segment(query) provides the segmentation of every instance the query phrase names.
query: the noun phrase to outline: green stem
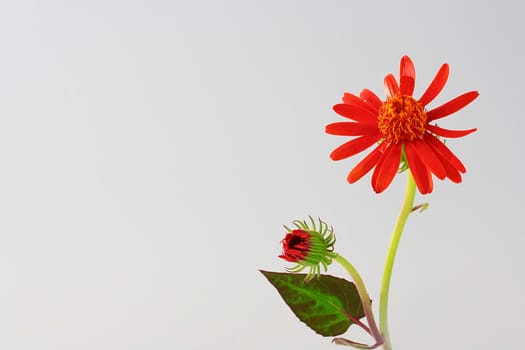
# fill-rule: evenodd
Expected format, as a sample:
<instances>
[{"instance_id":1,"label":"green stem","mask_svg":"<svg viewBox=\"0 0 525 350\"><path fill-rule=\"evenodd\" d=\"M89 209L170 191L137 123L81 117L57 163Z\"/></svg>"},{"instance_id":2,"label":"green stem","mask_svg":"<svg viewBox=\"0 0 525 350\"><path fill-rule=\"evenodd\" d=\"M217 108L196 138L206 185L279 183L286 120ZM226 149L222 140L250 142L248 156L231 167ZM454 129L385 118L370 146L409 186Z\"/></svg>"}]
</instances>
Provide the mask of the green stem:
<instances>
[{"instance_id":1,"label":"green stem","mask_svg":"<svg viewBox=\"0 0 525 350\"><path fill-rule=\"evenodd\" d=\"M375 347L383 343L383 338L377 326L372 312L370 299L363 281L360 275L353 265L341 255L337 255L334 259L339 264L349 273L353 280L355 284L360 297L364 312L372 335L377 343L372 347Z\"/></svg>"},{"instance_id":2,"label":"green stem","mask_svg":"<svg viewBox=\"0 0 525 350\"><path fill-rule=\"evenodd\" d=\"M393 232L386 259L384 269L380 297L379 313L380 323L379 327L384 338L384 342L383 346L384 350L392 350L388 327L388 319L387 315L388 311L388 300L392 271L399 242L406 222L409 215L412 211L416 188L415 182L410 170L407 170L407 184L404 201Z\"/></svg>"}]
</instances>

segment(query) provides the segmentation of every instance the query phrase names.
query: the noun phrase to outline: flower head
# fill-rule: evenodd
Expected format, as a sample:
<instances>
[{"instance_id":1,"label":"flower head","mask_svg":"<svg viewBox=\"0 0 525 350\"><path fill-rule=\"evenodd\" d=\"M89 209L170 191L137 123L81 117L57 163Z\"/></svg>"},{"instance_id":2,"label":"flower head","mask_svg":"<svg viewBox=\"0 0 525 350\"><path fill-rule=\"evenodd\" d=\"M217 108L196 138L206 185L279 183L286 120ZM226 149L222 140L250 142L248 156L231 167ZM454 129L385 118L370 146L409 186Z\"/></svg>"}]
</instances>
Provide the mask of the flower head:
<instances>
[{"instance_id":1,"label":"flower head","mask_svg":"<svg viewBox=\"0 0 525 350\"><path fill-rule=\"evenodd\" d=\"M327 134L356 137L335 149L330 155L332 160L341 160L357 154L376 144L375 148L352 169L347 178L349 183L354 183L373 169L372 186L376 193L381 193L389 186L398 170L410 168L418 189L423 195L433 191L432 174L441 180L447 178L456 183L460 183L462 179L461 174L467 171L462 163L438 137L456 138L468 135L478 129L460 130L449 130L430 124L438 119L446 117L461 109L477 98L479 92L471 91L463 94L438 107L428 110L427 106L441 91L447 82L449 71L448 63L443 64L427 89L419 99L413 97L415 82L415 67L408 55L401 58L399 83L391 73L384 78L385 91L387 98L384 102L372 91L365 89L357 96L350 93L344 93L343 103L334 105L333 111L353 122L339 122L326 125Z\"/></svg>"},{"instance_id":2,"label":"flower head","mask_svg":"<svg viewBox=\"0 0 525 350\"><path fill-rule=\"evenodd\" d=\"M333 250L335 242L335 236L331 227L329 229L327 224L319 219L317 226L314 220L310 217L311 228L306 221L295 220L293 223L296 229L291 229L284 225L287 232L282 242L282 254L278 256L286 261L298 263L294 267L287 269L292 272L299 272L308 267L310 270L304 280L308 281L320 274L321 265L326 272L328 266L337 255Z\"/></svg>"}]
</instances>

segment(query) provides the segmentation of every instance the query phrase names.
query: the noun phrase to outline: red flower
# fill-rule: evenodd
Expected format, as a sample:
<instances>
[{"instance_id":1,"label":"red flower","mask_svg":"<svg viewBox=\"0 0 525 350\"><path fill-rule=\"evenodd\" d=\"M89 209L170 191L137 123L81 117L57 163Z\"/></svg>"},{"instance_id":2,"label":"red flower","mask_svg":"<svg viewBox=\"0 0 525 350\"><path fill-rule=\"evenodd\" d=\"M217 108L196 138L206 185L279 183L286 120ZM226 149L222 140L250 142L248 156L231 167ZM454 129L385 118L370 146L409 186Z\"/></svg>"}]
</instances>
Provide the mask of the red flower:
<instances>
[{"instance_id":1,"label":"red flower","mask_svg":"<svg viewBox=\"0 0 525 350\"><path fill-rule=\"evenodd\" d=\"M290 262L297 262L301 261L305 259L310 249L310 240L311 234L303 230L292 230L291 232L286 234L285 238L281 242L282 244L283 254L278 256Z\"/></svg>"},{"instance_id":2,"label":"red flower","mask_svg":"<svg viewBox=\"0 0 525 350\"><path fill-rule=\"evenodd\" d=\"M326 132L333 135L350 136L358 136L335 149L330 155L332 160L341 160L357 154L378 143L376 147L352 169L347 178L349 183L354 183L374 168L371 181L375 193L381 193L389 186L401 164L406 162L411 171L419 191L424 195L433 191L432 173L439 179L447 178L456 183L460 183L462 179L461 174L466 172L466 168L461 162L438 137L456 138L465 136L477 130L448 130L429 123L450 115L461 109L477 98L479 92L471 91L463 94L440 106L427 111L425 107L439 94L444 87L448 78L449 70L448 64L443 64L424 94L417 101L413 96L415 84L415 67L408 55L401 58L399 84L392 74L385 76L384 83L387 100L383 101L372 91L364 88L359 97L349 93L344 94L343 103L334 105L333 109L336 113L354 121L333 123L326 126Z\"/></svg>"}]
</instances>

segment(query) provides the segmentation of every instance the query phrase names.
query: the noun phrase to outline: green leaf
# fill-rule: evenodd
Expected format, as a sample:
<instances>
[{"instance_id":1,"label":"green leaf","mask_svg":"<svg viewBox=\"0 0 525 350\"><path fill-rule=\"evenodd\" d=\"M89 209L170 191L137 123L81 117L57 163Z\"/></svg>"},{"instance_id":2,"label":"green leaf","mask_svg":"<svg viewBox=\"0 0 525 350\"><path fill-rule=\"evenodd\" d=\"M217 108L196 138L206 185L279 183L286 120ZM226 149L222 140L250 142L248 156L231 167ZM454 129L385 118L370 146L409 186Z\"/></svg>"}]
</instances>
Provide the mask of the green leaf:
<instances>
[{"instance_id":1,"label":"green leaf","mask_svg":"<svg viewBox=\"0 0 525 350\"><path fill-rule=\"evenodd\" d=\"M356 286L347 280L328 275L320 275L319 279L315 278L308 282L304 282L306 274L286 273L279 273L260 270L261 272L278 291L286 303L298 318L317 333L324 336L335 336L346 332L352 323L351 318L358 319L364 317L364 312Z\"/></svg>"}]
</instances>

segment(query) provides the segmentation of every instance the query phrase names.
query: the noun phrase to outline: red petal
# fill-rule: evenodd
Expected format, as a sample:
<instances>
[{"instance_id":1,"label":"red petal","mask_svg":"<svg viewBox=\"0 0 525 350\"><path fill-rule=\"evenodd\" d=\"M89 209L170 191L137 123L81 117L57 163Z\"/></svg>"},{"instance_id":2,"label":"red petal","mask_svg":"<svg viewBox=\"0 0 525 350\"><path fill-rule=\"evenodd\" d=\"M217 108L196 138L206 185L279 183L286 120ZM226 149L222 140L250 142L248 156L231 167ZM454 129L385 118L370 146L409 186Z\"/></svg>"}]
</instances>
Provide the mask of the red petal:
<instances>
[{"instance_id":1,"label":"red petal","mask_svg":"<svg viewBox=\"0 0 525 350\"><path fill-rule=\"evenodd\" d=\"M379 114L379 110L368 104L359 97L350 93L346 92L345 92L343 96L343 103L346 104L355 105L364 109L366 109L376 116Z\"/></svg>"},{"instance_id":2,"label":"red petal","mask_svg":"<svg viewBox=\"0 0 525 350\"><path fill-rule=\"evenodd\" d=\"M433 174L437 177L442 180L446 177L446 171L440 160L436 154L437 152L427 144L425 140L418 140L414 142L415 149L418 156L425 164Z\"/></svg>"},{"instance_id":3,"label":"red petal","mask_svg":"<svg viewBox=\"0 0 525 350\"><path fill-rule=\"evenodd\" d=\"M286 255L279 255L278 257L283 259L289 262L299 262L297 261L302 260L294 256L294 257Z\"/></svg>"},{"instance_id":4,"label":"red petal","mask_svg":"<svg viewBox=\"0 0 525 350\"><path fill-rule=\"evenodd\" d=\"M377 115L371 112L367 107L363 108L359 106L355 105L347 104L337 104L333 106L333 110L338 114L344 117L354 120L358 122L369 124L377 124Z\"/></svg>"},{"instance_id":5,"label":"red petal","mask_svg":"<svg viewBox=\"0 0 525 350\"><path fill-rule=\"evenodd\" d=\"M422 161L418 155L415 145L412 143L406 143L405 146L406 154L409 167L420 193L425 194L431 193L433 189L433 183L432 179L431 174L428 168Z\"/></svg>"},{"instance_id":6,"label":"red petal","mask_svg":"<svg viewBox=\"0 0 525 350\"><path fill-rule=\"evenodd\" d=\"M431 121L445 117L461 109L467 105L480 95L477 91L470 91L453 99L442 105L427 112L427 122L431 122Z\"/></svg>"},{"instance_id":7,"label":"red petal","mask_svg":"<svg viewBox=\"0 0 525 350\"><path fill-rule=\"evenodd\" d=\"M460 172L445 158L441 155L441 154L437 153L436 154L440 159L442 163L446 170L447 174L446 176L453 182L456 183L461 183L462 179Z\"/></svg>"},{"instance_id":8,"label":"red petal","mask_svg":"<svg viewBox=\"0 0 525 350\"><path fill-rule=\"evenodd\" d=\"M374 135L378 133L378 129L376 125L358 123L350 122L336 122L326 126L325 131L327 134L343 136L359 136L367 134L374 134Z\"/></svg>"},{"instance_id":9,"label":"red petal","mask_svg":"<svg viewBox=\"0 0 525 350\"><path fill-rule=\"evenodd\" d=\"M474 132L478 129L476 128L475 128L467 130L454 130L444 129L437 126L431 125L427 125L426 128L429 131L437 135L444 137L453 138L457 138L465 136Z\"/></svg>"},{"instance_id":10,"label":"red petal","mask_svg":"<svg viewBox=\"0 0 525 350\"><path fill-rule=\"evenodd\" d=\"M391 97L397 95L401 94L400 93L399 87L395 78L392 74L390 74L385 77L384 82L385 94L386 92L387 97Z\"/></svg>"},{"instance_id":11,"label":"red petal","mask_svg":"<svg viewBox=\"0 0 525 350\"><path fill-rule=\"evenodd\" d=\"M361 99L366 103L371 105L375 110L378 114L383 103L381 100L375 93L368 89L363 89L360 94Z\"/></svg>"},{"instance_id":12,"label":"red petal","mask_svg":"<svg viewBox=\"0 0 525 350\"><path fill-rule=\"evenodd\" d=\"M401 157L402 143L396 144L391 144L387 149L381 158L376 167L372 176L372 185L376 193L380 193L384 191L391 183L399 167Z\"/></svg>"},{"instance_id":13,"label":"red petal","mask_svg":"<svg viewBox=\"0 0 525 350\"><path fill-rule=\"evenodd\" d=\"M402 95L412 96L414 90L415 84L415 68L412 60L406 55L402 57L400 64L400 91Z\"/></svg>"},{"instance_id":14,"label":"red petal","mask_svg":"<svg viewBox=\"0 0 525 350\"><path fill-rule=\"evenodd\" d=\"M357 138L345 143L337 148L330 154L330 158L335 161L347 158L352 156L368 148L380 139L382 135L376 134L378 135L368 135Z\"/></svg>"},{"instance_id":15,"label":"red petal","mask_svg":"<svg viewBox=\"0 0 525 350\"><path fill-rule=\"evenodd\" d=\"M431 135L425 136L425 141L438 153L460 172L465 173L466 169L462 162L452 153L444 143L440 141L435 137Z\"/></svg>"},{"instance_id":16,"label":"red petal","mask_svg":"<svg viewBox=\"0 0 525 350\"><path fill-rule=\"evenodd\" d=\"M433 100L442 90L446 84L448 79L449 71L449 65L445 63L441 67L425 92L418 101L424 106L425 106Z\"/></svg>"},{"instance_id":17,"label":"red petal","mask_svg":"<svg viewBox=\"0 0 525 350\"><path fill-rule=\"evenodd\" d=\"M360 179L372 169L377 163L383 153L381 151L382 144L380 144L370 153L357 164L350 172L347 177L347 181L352 184L356 182Z\"/></svg>"}]
</instances>

